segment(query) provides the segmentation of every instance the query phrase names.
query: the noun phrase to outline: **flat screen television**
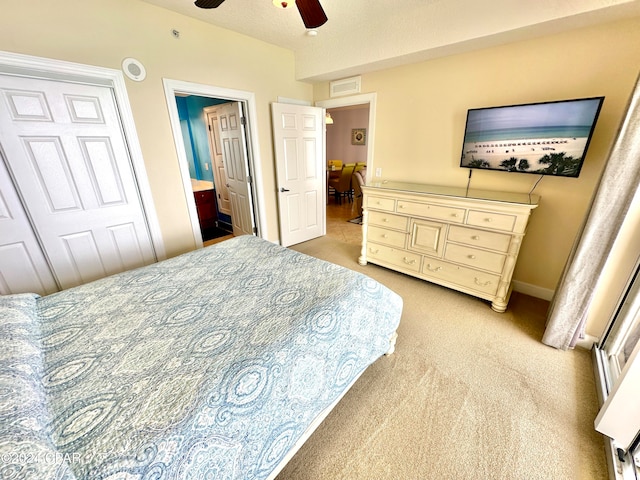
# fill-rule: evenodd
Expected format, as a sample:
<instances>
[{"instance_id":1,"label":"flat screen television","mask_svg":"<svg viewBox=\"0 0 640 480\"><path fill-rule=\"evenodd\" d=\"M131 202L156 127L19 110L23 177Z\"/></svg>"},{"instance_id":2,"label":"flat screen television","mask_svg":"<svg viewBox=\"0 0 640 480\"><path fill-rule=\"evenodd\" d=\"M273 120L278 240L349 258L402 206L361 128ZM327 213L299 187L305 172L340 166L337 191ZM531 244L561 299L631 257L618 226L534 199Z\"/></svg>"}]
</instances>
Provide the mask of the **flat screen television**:
<instances>
[{"instance_id":1,"label":"flat screen television","mask_svg":"<svg viewBox=\"0 0 640 480\"><path fill-rule=\"evenodd\" d=\"M579 176L604 98L604 96L580 99L472 109L468 109L460 167L571 177Z\"/></svg>"}]
</instances>

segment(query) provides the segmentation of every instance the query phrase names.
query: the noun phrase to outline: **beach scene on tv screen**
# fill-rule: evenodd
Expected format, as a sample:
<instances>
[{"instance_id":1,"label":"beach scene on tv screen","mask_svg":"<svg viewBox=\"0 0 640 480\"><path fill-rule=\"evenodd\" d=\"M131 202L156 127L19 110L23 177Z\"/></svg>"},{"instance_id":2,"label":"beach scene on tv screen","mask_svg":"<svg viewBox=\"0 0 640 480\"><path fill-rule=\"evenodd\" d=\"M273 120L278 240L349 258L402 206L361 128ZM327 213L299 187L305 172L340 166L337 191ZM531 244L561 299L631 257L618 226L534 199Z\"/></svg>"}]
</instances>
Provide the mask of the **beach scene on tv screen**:
<instances>
[{"instance_id":1,"label":"beach scene on tv screen","mask_svg":"<svg viewBox=\"0 0 640 480\"><path fill-rule=\"evenodd\" d=\"M469 110L468 114L461 161L461 166L465 167L574 177L579 175L592 128L600 107L601 100L596 98L583 100Z\"/></svg>"}]
</instances>

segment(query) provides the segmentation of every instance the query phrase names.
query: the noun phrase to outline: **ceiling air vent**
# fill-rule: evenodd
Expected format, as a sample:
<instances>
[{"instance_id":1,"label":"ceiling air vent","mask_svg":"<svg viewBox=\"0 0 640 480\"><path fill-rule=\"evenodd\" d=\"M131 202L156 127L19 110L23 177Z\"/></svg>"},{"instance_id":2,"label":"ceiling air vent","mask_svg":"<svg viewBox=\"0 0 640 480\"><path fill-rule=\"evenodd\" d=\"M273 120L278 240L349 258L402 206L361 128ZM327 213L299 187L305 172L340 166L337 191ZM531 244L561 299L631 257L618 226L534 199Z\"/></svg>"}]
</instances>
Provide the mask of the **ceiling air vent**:
<instances>
[{"instance_id":1,"label":"ceiling air vent","mask_svg":"<svg viewBox=\"0 0 640 480\"><path fill-rule=\"evenodd\" d=\"M330 82L330 97L334 97L348 95L356 94L360 93L361 89L361 76L358 76L334 81Z\"/></svg>"}]
</instances>

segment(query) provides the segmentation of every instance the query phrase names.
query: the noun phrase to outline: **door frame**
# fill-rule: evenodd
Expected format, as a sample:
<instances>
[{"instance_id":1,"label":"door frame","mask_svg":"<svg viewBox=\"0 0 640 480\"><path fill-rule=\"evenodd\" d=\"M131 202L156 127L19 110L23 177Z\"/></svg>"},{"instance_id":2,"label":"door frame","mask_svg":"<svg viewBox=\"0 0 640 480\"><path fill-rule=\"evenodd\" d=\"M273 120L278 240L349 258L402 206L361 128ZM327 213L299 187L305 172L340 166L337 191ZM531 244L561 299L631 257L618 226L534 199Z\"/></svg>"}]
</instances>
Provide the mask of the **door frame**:
<instances>
[{"instance_id":1,"label":"door frame","mask_svg":"<svg viewBox=\"0 0 640 480\"><path fill-rule=\"evenodd\" d=\"M162 260L166 258L166 252L157 214L155 207L133 116L127 92L123 73L119 70L47 58L0 51L0 74L19 76L56 81L62 81L109 87L113 92L130 158L130 162L132 167L155 254L157 260Z\"/></svg>"},{"instance_id":2,"label":"door frame","mask_svg":"<svg viewBox=\"0 0 640 480\"><path fill-rule=\"evenodd\" d=\"M374 145L376 118L376 109L377 93L369 93L365 94L361 94L336 98L315 102L315 106L321 107L327 109L347 106L362 105L369 105L369 121L367 133L367 158L366 181L368 182L373 178L375 165L374 160Z\"/></svg>"},{"instance_id":3,"label":"door frame","mask_svg":"<svg viewBox=\"0 0 640 480\"><path fill-rule=\"evenodd\" d=\"M178 160L195 244L197 249L203 247L200 227L192 189L185 146L181 131L179 115L175 98L176 94L194 95L228 100L243 103L246 108L246 114L247 160L251 179L252 205L257 236L265 237L267 231L266 216L262 214L265 202L257 125L253 120L257 117L255 93L227 88L163 78L163 83Z\"/></svg>"}]
</instances>

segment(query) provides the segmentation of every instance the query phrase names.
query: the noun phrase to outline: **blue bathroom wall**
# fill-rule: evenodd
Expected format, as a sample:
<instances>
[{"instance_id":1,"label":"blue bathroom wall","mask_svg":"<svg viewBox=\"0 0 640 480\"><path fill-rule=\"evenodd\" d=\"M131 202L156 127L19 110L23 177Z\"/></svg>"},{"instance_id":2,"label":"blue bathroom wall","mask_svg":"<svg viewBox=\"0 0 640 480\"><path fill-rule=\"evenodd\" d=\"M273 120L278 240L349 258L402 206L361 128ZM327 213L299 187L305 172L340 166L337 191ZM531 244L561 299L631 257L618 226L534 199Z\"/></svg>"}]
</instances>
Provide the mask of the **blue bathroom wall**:
<instances>
[{"instance_id":1,"label":"blue bathroom wall","mask_svg":"<svg viewBox=\"0 0 640 480\"><path fill-rule=\"evenodd\" d=\"M209 146L208 133L205 114L204 115L203 108L210 106L228 102L224 100L197 96L175 97L179 115L182 133L185 146L187 159L189 163L189 170L191 178L199 180L213 181L213 169L211 163L211 155Z\"/></svg>"}]
</instances>

